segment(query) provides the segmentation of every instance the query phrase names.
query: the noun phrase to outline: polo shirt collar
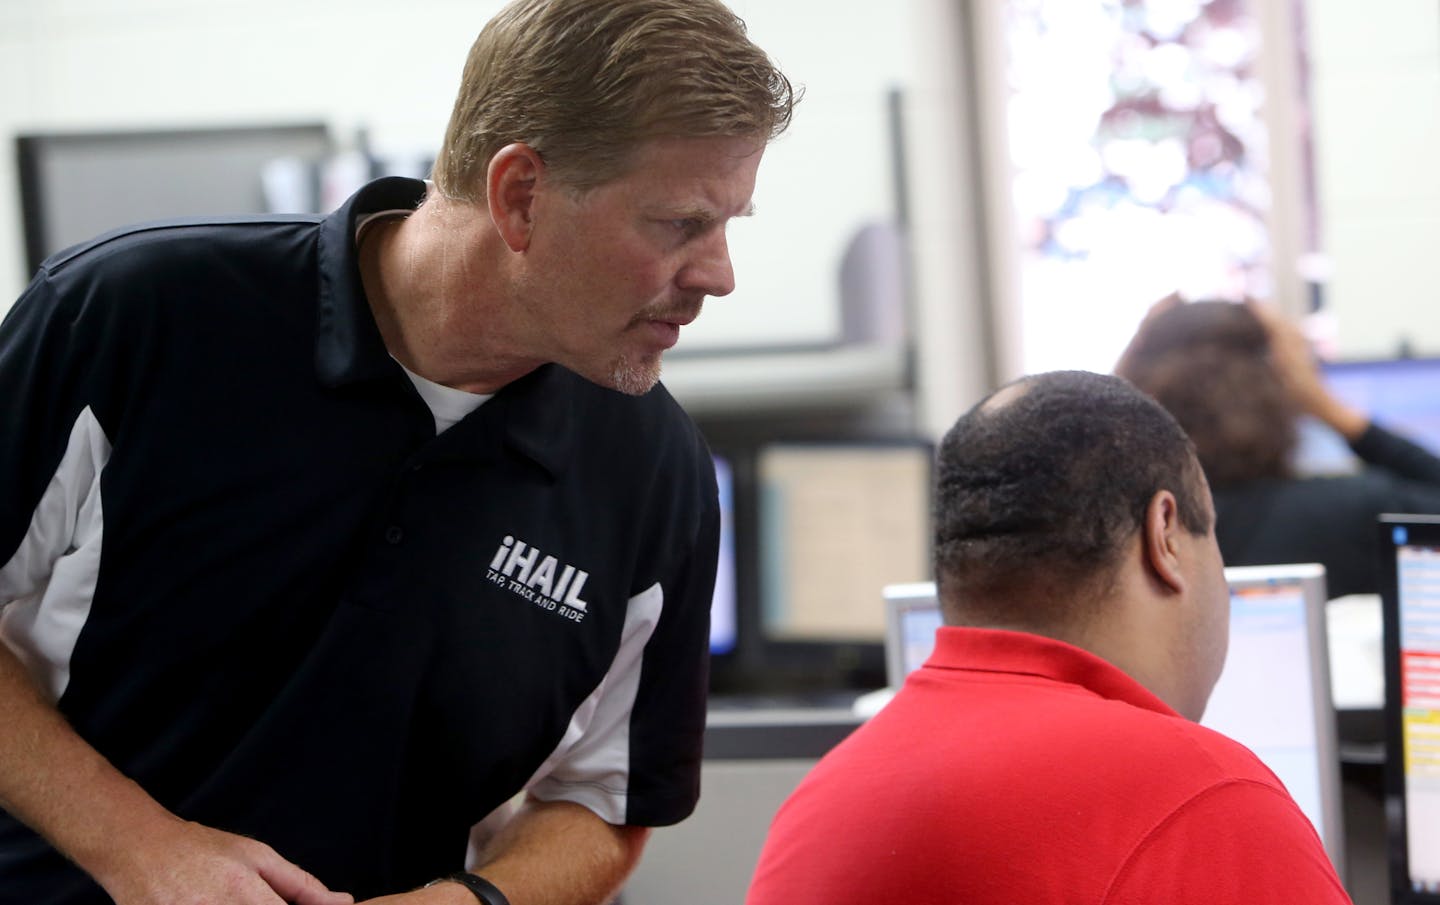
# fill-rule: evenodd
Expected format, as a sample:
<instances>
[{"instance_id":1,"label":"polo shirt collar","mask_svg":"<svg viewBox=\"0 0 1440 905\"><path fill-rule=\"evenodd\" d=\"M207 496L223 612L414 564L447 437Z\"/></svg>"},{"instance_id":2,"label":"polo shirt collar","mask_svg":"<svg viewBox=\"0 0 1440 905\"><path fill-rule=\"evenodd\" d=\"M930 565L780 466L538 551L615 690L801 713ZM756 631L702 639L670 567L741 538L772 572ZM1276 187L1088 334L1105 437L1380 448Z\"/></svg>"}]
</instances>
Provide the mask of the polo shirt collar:
<instances>
[{"instance_id":1,"label":"polo shirt collar","mask_svg":"<svg viewBox=\"0 0 1440 905\"><path fill-rule=\"evenodd\" d=\"M935 649L924 667L1032 676L1082 687L1099 696L1170 716L1180 716L1172 708L1122 670L1100 657L1076 646L1052 638L1016 631L943 626L937 630Z\"/></svg>"},{"instance_id":2,"label":"polo shirt collar","mask_svg":"<svg viewBox=\"0 0 1440 905\"><path fill-rule=\"evenodd\" d=\"M318 328L316 355L317 374L324 384L334 387L361 381L394 377L394 368L363 290L355 239L357 224L365 215L382 211L417 208L426 194L424 181L401 177L383 177L364 186L321 222L318 244L319 275Z\"/></svg>"},{"instance_id":3,"label":"polo shirt collar","mask_svg":"<svg viewBox=\"0 0 1440 905\"><path fill-rule=\"evenodd\" d=\"M496 428L501 442L512 451L531 460L555 479L563 473L573 452L575 440L575 424L581 420L581 413L577 411L583 395L576 386L584 380L557 364L546 364L501 388L495 396L445 433L455 435L462 447L468 444L466 439Z\"/></svg>"},{"instance_id":4,"label":"polo shirt collar","mask_svg":"<svg viewBox=\"0 0 1440 905\"><path fill-rule=\"evenodd\" d=\"M364 186L321 223L319 241L319 300L316 366L320 381L333 387L370 380L393 379L400 373L384 344L363 289L355 240L357 225L367 214L418 207L426 193L425 182L402 177L383 177ZM436 458L473 457L487 424L500 424L504 443L554 476L560 476L572 452L580 393L574 385L584 379L558 365L546 364L500 389L492 399L445 432L435 450Z\"/></svg>"}]
</instances>

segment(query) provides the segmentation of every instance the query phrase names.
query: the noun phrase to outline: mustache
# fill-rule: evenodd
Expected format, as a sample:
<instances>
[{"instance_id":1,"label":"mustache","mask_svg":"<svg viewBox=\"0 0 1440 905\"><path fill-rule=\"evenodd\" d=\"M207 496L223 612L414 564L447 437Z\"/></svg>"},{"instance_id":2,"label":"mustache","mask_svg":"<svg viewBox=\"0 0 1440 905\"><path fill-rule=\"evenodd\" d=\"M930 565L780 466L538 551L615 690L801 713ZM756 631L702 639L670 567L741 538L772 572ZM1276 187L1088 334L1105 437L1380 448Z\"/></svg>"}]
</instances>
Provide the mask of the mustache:
<instances>
[{"instance_id":1,"label":"mustache","mask_svg":"<svg viewBox=\"0 0 1440 905\"><path fill-rule=\"evenodd\" d=\"M648 321L682 322L687 323L696 319L703 309L704 295L694 298L650 306L638 312L631 322L636 324Z\"/></svg>"}]
</instances>

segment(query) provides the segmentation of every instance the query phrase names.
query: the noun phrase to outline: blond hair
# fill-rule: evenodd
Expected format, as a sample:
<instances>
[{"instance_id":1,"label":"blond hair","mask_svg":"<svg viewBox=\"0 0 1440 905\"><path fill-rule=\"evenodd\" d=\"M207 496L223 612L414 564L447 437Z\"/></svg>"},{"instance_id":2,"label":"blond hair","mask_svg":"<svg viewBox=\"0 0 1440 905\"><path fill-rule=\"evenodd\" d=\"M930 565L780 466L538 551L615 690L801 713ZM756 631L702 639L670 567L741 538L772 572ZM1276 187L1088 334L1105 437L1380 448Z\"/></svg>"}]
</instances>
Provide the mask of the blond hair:
<instances>
[{"instance_id":1,"label":"blond hair","mask_svg":"<svg viewBox=\"0 0 1440 905\"><path fill-rule=\"evenodd\" d=\"M798 94L765 53L748 39L744 22L717 0L516 0L489 22L472 45L433 177L440 191L449 198L474 201L484 197L486 171L493 155L511 142L522 142L535 149L561 184L581 192L624 174L633 150L646 141L666 136L774 138L788 126Z\"/></svg>"}]
</instances>

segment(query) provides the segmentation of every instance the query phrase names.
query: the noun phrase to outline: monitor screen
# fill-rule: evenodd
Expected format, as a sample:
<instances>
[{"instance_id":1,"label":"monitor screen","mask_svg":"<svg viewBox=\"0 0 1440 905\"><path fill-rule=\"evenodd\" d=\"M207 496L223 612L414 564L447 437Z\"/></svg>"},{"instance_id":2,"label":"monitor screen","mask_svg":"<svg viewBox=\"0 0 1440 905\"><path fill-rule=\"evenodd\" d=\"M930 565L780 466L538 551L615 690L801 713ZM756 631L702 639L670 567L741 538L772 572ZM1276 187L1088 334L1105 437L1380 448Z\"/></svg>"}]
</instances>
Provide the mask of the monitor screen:
<instances>
[{"instance_id":1,"label":"monitor screen","mask_svg":"<svg viewBox=\"0 0 1440 905\"><path fill-rule=\"evenodd\" d=\"M1385 713L1387 736L1386 778L1389 802L1399 805L1404 814L1388 822L1392 901L1398 903L1440 903L1440 517L1388 515L1381 518L1384 575L1382 587L1383 640L1388 688L1397 691L1387 695Z\"/></svg>"},{"instance_id":2,"label":"monitor screen","mask_svg":"<svg viewBox=\"0 0 1440 905\"><path fill-rule=\"evenodd\" d=\"M1244 744L1276 773L1318 832L1338 872L1345 867L1338 746L1328 662L1324 567L1314 564L1225 568L1231 596L1230 640L1225 664L1200 723Z\"/></svg>"},{"instance_id":3,"label":"monitor screen","mask_svg":"<svg viewBox=\"0 0 1440 905\"><path fill-rule=\"evenodd\" d=\"M1440 454L1440 358L1423 358L1324 363L1321 367L1325 381L1337 398L1369 414L1375 422ZM1296 452L1296 468L1303 474L1345 473L1355 469L1357 462L1344 439L1316 419L1301 418L1299 443Z\"/></svg>"},{"instance_id":4,"label":"monitor screen","mask_svg":"<svg viewBox=\"0 0 1440 905\"><path fill-rule=\"evenodd\" d=\"M735 537L735 496L733 471L728 459L718 454L713 456L716 475L720 510L720 540L710 622L710 653L715 654L726 654L733 651L737 642L737 589Z\"/></svg>"},{"instance_id":5,"label":"monitor screen","mask_svg":"<svg viewBox=\"0 0 1440 905\"><path fill-rule=\"evenodd\" d=\"M757 454L759 591L762 635L771 641L866 641L879 645L885 634L884 586L929 579L930 511L933 447L926 441L860 443L772 443L761 448Z\"/></svg>"}]
</instances>

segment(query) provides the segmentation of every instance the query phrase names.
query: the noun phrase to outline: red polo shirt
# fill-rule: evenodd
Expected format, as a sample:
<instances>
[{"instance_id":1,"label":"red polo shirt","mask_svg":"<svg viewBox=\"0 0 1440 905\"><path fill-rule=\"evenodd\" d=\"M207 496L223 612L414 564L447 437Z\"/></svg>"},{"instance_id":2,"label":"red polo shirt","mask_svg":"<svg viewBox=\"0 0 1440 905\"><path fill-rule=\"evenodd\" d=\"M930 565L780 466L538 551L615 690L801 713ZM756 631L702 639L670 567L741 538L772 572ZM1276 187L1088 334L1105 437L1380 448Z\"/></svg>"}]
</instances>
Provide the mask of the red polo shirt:
<instances>
[{"instance_id":1,"label":"red polo shirt","mask_svg":"<svg viewBox=\"0 0 1440 905\"><path fill-rule=\"evenodd\" d=\"M822 760L778 812L761 856L747 905L832 905L836 902L991 905L1074 903L1201 905L1350 902L1313 828L1270 770L1240 744L1183 718L1122 671L1093 654L1059 641L1017 632L944 627L927 665L913 673L893 701Z\"/></svg>"}]
</instances>

